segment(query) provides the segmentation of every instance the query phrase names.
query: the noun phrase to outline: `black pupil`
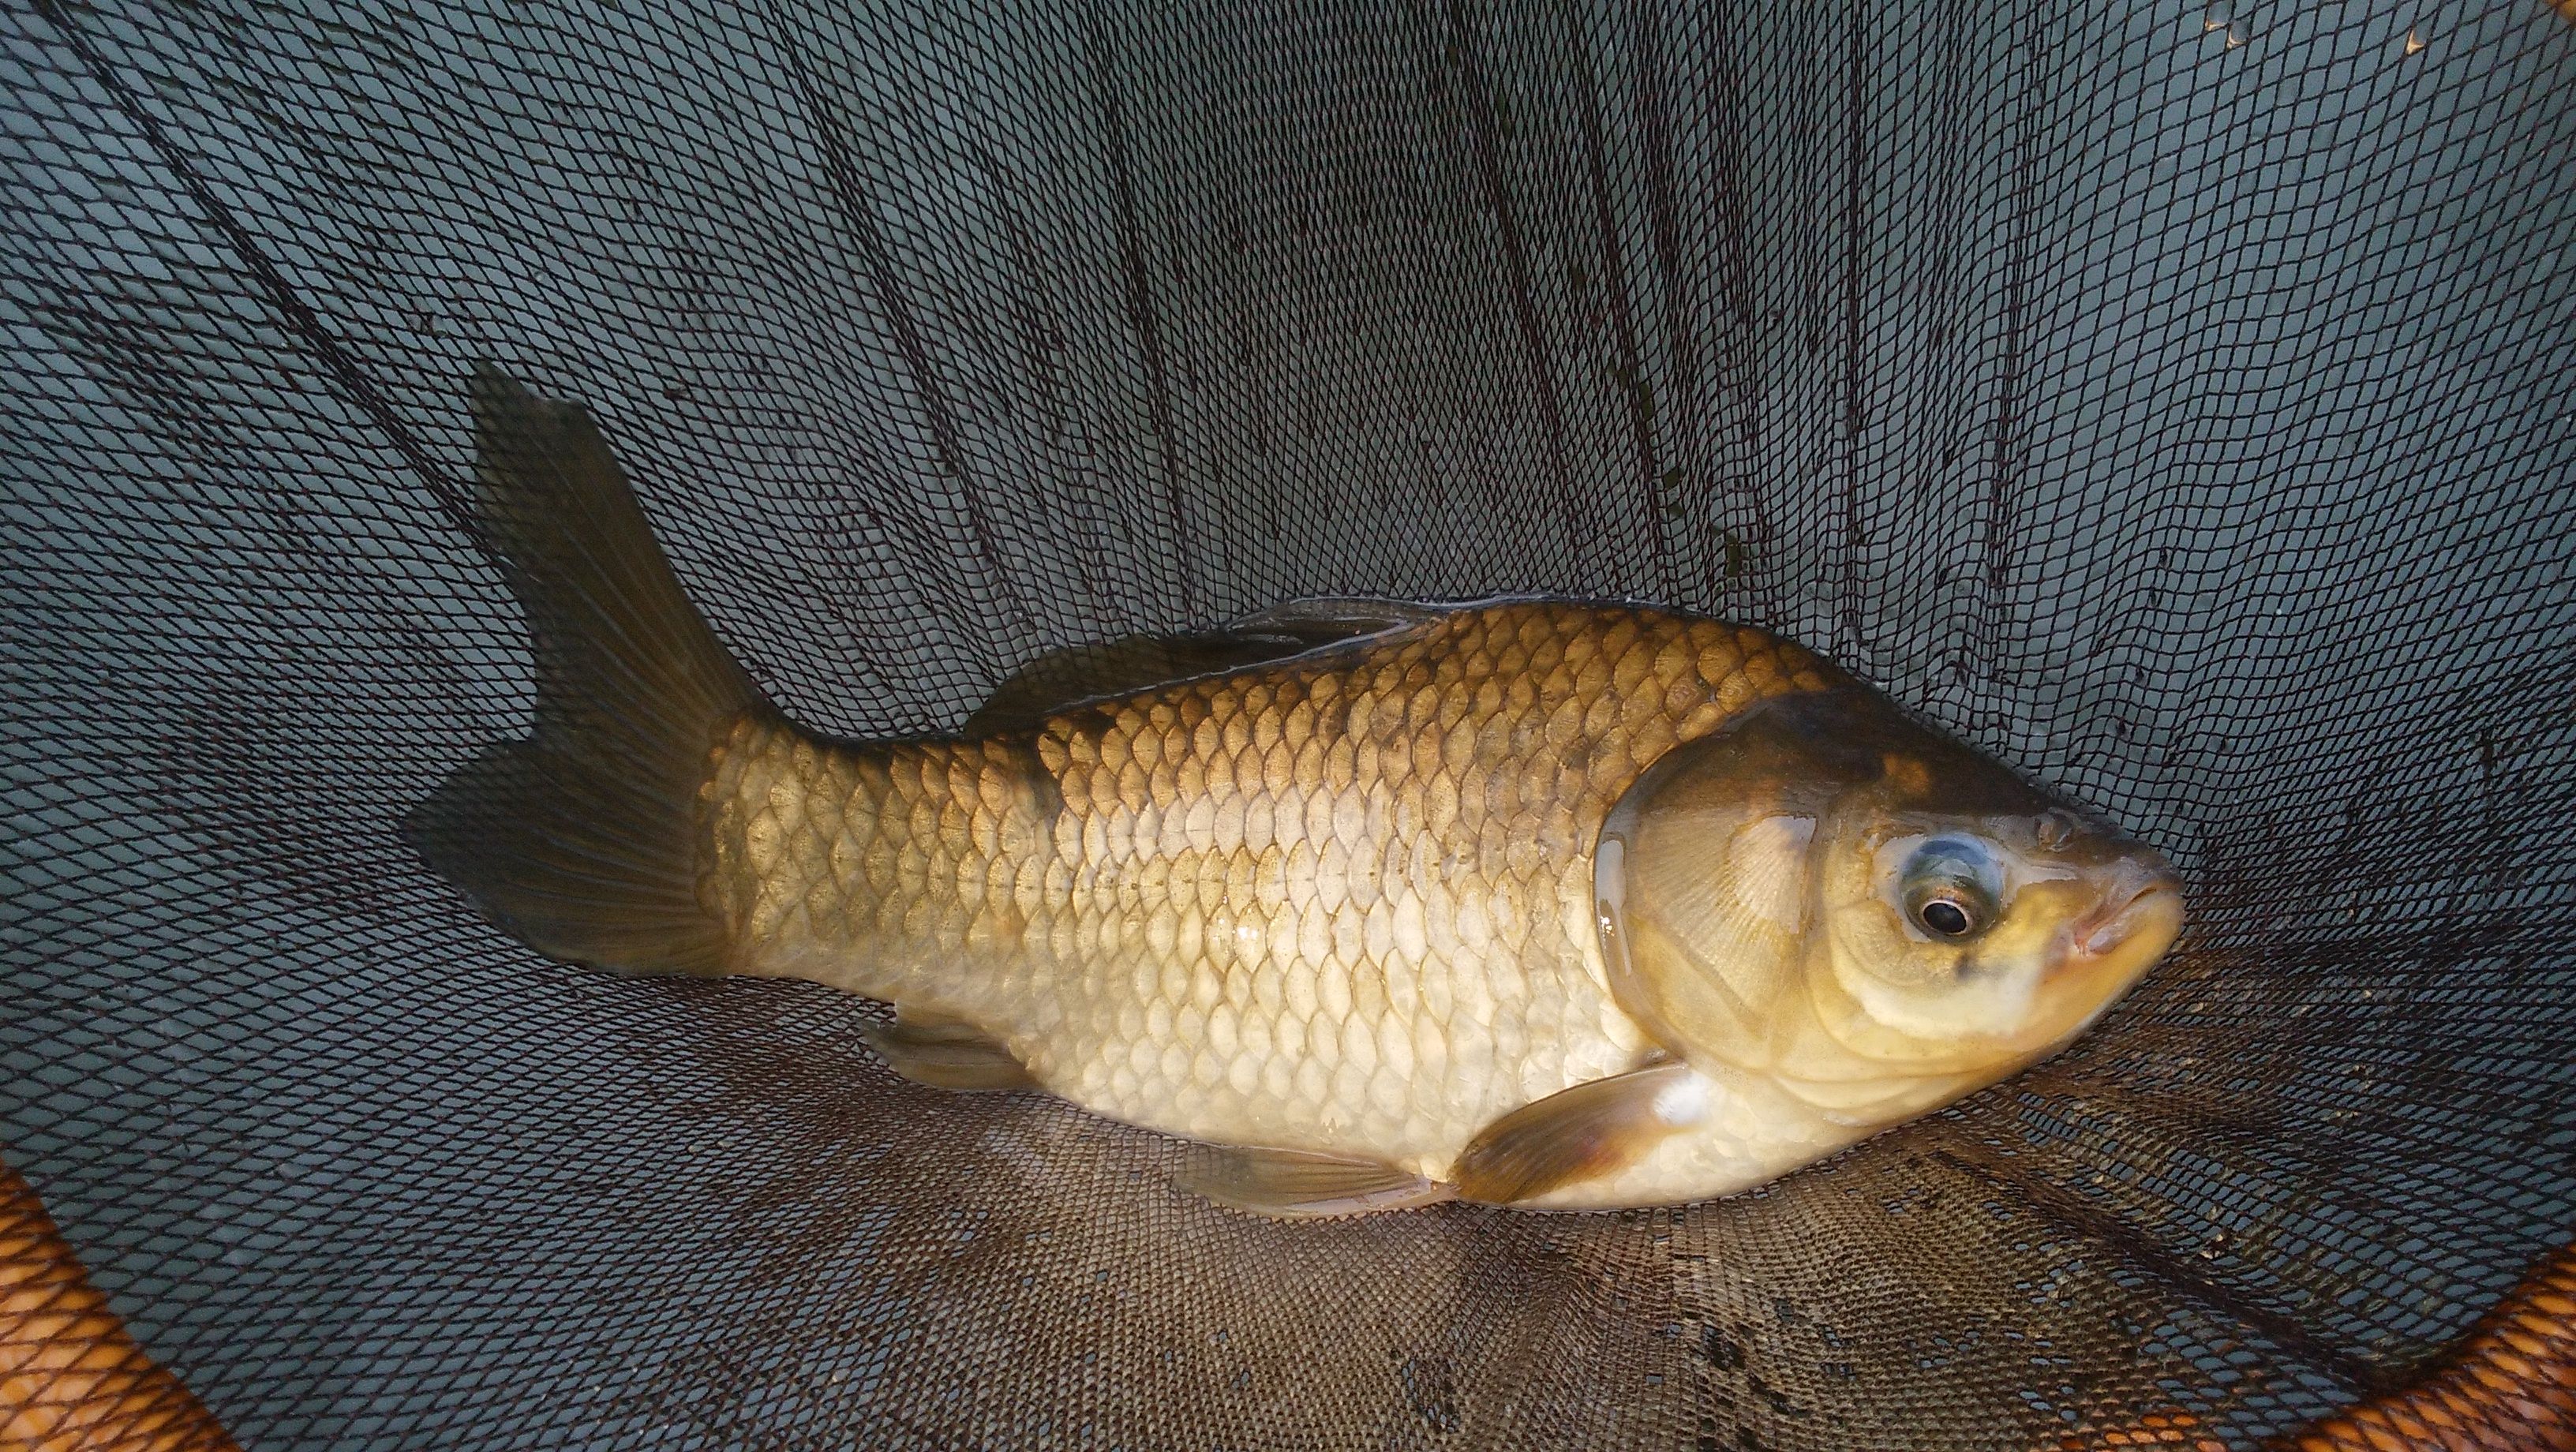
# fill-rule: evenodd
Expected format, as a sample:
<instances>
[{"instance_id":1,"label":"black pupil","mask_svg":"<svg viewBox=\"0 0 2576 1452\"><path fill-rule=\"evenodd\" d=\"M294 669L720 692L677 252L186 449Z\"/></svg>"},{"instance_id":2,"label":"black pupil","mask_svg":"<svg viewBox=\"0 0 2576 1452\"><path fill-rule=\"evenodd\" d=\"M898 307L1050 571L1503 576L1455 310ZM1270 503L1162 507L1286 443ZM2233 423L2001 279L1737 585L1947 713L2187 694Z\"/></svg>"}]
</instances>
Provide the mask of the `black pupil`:
<instances>
[{"instance_id":1,"label":"black pupil","mask_svg":"<svg viewBox=\"0 0 2576 1452\"><path fill-rule=\"evenodd\" d=\"M1920 915L1925 924L1937 932L1947 935L1956 935L1966 932L1971 924L1967 913L1957 904L1947 900L1936 900L1924 905Z\"/></svg>"}]
</instances>

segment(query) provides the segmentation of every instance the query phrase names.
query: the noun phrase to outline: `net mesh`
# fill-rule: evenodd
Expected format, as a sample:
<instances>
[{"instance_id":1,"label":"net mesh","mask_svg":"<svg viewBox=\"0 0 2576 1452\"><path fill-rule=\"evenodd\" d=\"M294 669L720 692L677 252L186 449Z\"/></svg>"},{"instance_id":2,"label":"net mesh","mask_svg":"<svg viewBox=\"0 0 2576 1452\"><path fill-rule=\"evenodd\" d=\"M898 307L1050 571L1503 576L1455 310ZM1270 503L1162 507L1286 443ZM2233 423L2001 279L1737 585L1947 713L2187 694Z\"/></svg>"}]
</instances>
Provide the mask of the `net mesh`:
<instances>
[{"instance_id":1,"label":"net mesh","mask_svg":"<svg viewBox=\"0 0 2576 1452\"><path fill-rule=\"evenodd\" d=\"M2232 1446L2297 1425L2418 1371L2576 1223L2576 530L2576 27L2547 4L1387 5L40 3L0 12L5 513L0 1133L137 1334L251 1447L2024 1447L2156 1415ZM516 609L459 524L466 365L480 357L598 411L693 596L772 696L811 726L859 736L951 729L1006 670L1046 648L1326 593L1627 595L1780 629L2168 849L2193 883L2186 948L2065 1057L1755 1195L1675 1210L1569 1218L1466 1208L1304 1227L1244 1220L1171 1189L1177 1146L1030 1097L947 1097L892 1081L854 1036L873 1008L803 984L626 982L539 961L480 922L396 840L395 821L478 746L525 730L532 687Z\"/></svg>"}]
</instances>

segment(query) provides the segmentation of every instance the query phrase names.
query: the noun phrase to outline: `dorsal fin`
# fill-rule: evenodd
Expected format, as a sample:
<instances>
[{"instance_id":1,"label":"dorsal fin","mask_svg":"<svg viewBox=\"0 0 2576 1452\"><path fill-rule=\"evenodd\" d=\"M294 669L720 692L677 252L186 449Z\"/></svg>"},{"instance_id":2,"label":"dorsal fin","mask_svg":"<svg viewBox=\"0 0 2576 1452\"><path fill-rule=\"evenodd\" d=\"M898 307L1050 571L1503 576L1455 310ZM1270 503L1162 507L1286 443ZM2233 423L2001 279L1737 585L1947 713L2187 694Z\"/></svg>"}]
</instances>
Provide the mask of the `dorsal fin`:
<instances>
[{"instance_id":1,"label":"dorsal fin","mask_svg":"<svg viewBox=\"0 0 2576 1452\"><path fill-rule=\"evenodd\" d=\"M1406 602L1355 598L1330 598L1286 602L1207 631L1145 634L1068 647L1037 656L1007 677L965 723L962 734L971 738L1022 732L1077 703L1134 692L1189 678L1239 670L1328 646L1418 625L1447 613L1442 608Z\"/></svg>"},{"instance_id":2,"label":"dorsal fin","mask_svg":"<svg viewBox=\"0 0 2576 1452\"><path fill-rule=\"evenodd\" d=\"M1459 607L1373 597L1311 597L1284 602L1228 622L1227 630L1264 632L1307 639L1311 647L1386 633L1416 626L1446 616Z\"/></svg>"}]
</instances>

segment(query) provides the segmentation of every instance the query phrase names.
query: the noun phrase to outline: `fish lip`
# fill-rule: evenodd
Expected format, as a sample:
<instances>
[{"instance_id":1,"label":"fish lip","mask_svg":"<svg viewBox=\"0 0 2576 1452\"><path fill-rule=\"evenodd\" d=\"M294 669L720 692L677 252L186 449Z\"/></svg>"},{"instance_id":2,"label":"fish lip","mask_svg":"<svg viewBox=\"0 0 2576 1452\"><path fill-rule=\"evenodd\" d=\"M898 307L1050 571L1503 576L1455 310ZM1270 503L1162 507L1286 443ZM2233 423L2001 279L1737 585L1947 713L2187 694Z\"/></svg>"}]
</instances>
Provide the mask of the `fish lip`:
<instances>
[{"instance_id":1,"label":"fish lip","mask_svg":"<svg viewBox=\"0 0 2576 1452\"><path fill-rule=\"evenodd\" d=\"M2069 959L2079 962L2097 961L2123 951L2151 919L2171 915L2175 932L2179 930L2183 904L2180 880L2169 868L2124 862L2096 907L2069 925Z\"/></svg>"}]
</instances>

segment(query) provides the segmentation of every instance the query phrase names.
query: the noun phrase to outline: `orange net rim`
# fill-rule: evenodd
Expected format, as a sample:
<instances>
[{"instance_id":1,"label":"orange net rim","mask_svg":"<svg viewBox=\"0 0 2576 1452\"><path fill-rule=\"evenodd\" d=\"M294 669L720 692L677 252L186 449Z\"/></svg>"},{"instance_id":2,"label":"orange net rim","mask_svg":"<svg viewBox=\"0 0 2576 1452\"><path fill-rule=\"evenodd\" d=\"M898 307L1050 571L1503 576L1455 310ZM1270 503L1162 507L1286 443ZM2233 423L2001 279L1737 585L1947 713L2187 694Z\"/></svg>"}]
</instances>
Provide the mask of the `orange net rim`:
<instances>
[{"instance_id":1,"label":"orange net rim","mask_svg":"<svg viewBox=\"0 0 2576 1452\"><path fill-rule=\"evenodd\" d=\"M0 1161L0 1452L239 1452L236 1444L180 1380L144 1353L92 1282L27 1181Z\"/></svg>"}]
</instances>

